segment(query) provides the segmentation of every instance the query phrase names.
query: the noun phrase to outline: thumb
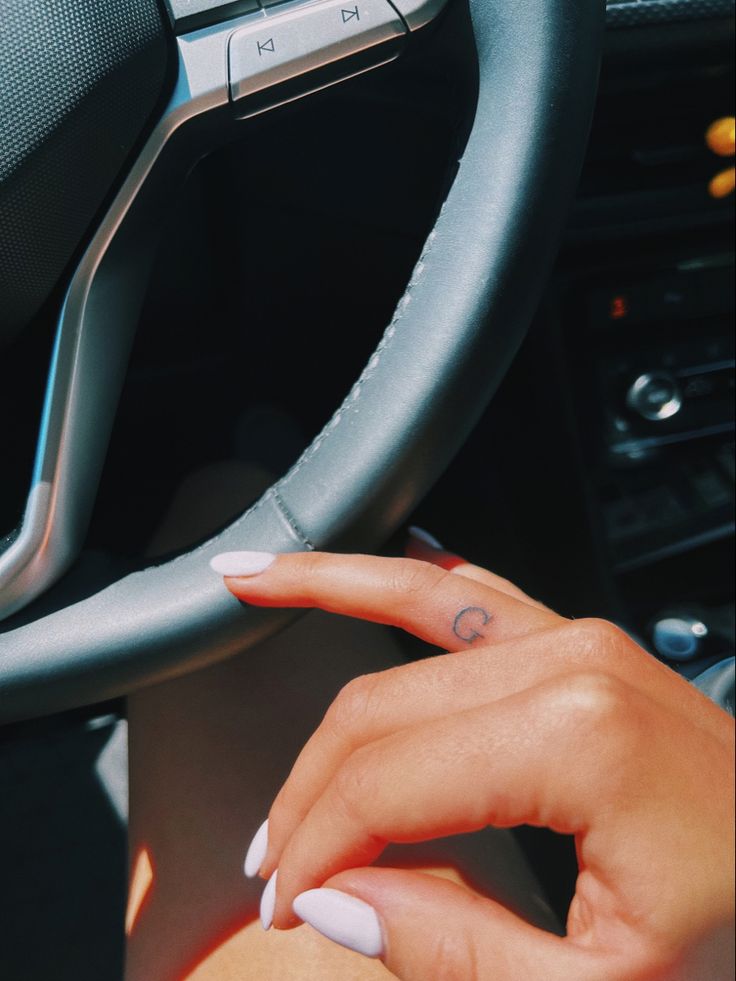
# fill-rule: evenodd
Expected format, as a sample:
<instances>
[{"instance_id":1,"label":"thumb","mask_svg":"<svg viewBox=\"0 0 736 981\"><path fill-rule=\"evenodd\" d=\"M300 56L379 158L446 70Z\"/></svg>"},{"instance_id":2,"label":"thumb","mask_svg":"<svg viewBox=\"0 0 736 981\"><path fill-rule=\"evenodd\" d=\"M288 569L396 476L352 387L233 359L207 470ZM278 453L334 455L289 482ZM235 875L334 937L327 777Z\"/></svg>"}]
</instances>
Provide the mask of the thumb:
<instances>
[{"instance_id":1,"label":"thumb","mask_svg":"<svg viewBox=\"0 0 736 981\"><path fill-rule=\"evenodd\" d=\"M329 939L369 957L378 957L400 981L448 981L452 979L508 981L572 981L602 977L600 959L556 936L529 925L498 904L452 882L422 872L375 868L346 870L331 878L324 887L303 892L294 900L294 913Z\"/></svg>"}]
</instances>

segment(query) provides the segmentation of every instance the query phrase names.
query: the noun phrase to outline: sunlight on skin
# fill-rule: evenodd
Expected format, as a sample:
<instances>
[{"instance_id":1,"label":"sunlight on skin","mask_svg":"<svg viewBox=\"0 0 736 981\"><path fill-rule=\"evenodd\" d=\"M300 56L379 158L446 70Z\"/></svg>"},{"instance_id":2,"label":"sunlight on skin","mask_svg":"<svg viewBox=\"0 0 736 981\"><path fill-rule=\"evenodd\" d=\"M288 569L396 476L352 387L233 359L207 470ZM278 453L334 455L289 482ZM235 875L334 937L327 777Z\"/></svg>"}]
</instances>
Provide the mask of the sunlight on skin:
<instances>
[{"instance_id":1,"label":"sunlight on skin","mask_svg":"<svg viewBox=\"0 0 736 981\"><path fill-rule=\"evenodd\" d=\"M130 937L137 922L144 902L150 892L154 879L153 869L150 855L147 847L141 847L136 856L132 873L125 919L125 936Z\"/></svg>"},{"instance_id":2,"label":"sunlight on skin","mask_svg":"<svg viewBox=\"0 0 736 981\"><path fill-rule=\"evenodd\" d=\"M182 981L283 981L286 977L293 981L387 981L392 976L380 961L372 960L334 944L309 927L304 925L292 931L262 930L259 920L250 922L207 955ZM417 870L442 877L461 885L468 886L463 877L454 867L421 867Z\"/></svg>"}]
</instances>

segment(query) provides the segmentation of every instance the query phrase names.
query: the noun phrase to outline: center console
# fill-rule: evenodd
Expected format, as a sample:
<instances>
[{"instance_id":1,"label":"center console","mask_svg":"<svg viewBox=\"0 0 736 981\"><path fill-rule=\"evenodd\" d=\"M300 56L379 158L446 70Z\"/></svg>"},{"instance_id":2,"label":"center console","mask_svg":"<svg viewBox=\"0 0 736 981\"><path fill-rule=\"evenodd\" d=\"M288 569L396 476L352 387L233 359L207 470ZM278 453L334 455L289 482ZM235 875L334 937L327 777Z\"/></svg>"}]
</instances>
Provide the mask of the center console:
<instances>
[{"instance_id":1,"label":"center console","mask_svg":"<svg viewBox=\"0 0 736 981\"><path fill-rule=\"evenodd\" d=\"M734 536L734 255L728 252L687 254L675 261L621 266L590 279L586 292L575 294L587 339L587 384L581 385L579 418L589 486L604 554L625 611L625 624L651 651L692 679L734 654L734 608L729 556ZM731 688L724 697L733 702L733 665L730 661Z\"/></svg>"},{"instance_id":2,"label":"center console","mask_svg":"<svg viewBox=\"0 0 736 981\"><path fill-rule=\"evenodd\" d=\"M641 129L621 131L633 174L638 164L641 177L624 185L615 174L606 185L596 185L589 174L596 166L595 152L582 182L578 211L572 222L573 260L562 298L564 344L574 380L573 409L581 453L586 498L599 555L619 622L656 655L687 677L701 679L709 693L733 711L734 604L733 599L734 484L734 266L732 201L714 199L707 179L719 164L703 151L709 118L733 105L725 91L730 70L714 70L704 80L695 64L674 59L640 82L641 101L654 119L656 92L664 114L671 108L668 92L656 84L657 77L675 79L671 92L689 91L678 124L689 130L690 153L685 134L653 124L648 140ZM620 113L624 90L634 115L643 111L637 103L636 72L626 84L614 72L610 94L604 84L602 102L610 99ZM658 209L664 192L670 203L666 213Z\"/></svg>"},{"instance_id":3,"label":"center console","mask_svg":"<svg viewBox=\"0 0 736 981\"><path fill-rule=\"evenodd\" d=\"M733 533L734 477L733 409L734 405L734 256L726 254L690 256L670 265L648 269L622 267L592 283L584 299L591 364L589 397L592 401L585 437L603 520L604 532L615 572L625 572Z\"/></svg>"},{"instance_id":4,"label":"center console","mask_svg":"<svg viewBox=\"0 0 736 981\"><path fill-rule=\"evenodd\" d=\"M732 21L703 22L684 25L610 32L596 121L563 256L555 300L571 391L569 417L577 434L584 501L606 599L606 612L656 655L690 679L705 677L708 691L733 711L734 598L734 197L715 195L713 177L730 161L711 151L707 135L715 120L734 115Z\"/></svg>"}]
</instances>

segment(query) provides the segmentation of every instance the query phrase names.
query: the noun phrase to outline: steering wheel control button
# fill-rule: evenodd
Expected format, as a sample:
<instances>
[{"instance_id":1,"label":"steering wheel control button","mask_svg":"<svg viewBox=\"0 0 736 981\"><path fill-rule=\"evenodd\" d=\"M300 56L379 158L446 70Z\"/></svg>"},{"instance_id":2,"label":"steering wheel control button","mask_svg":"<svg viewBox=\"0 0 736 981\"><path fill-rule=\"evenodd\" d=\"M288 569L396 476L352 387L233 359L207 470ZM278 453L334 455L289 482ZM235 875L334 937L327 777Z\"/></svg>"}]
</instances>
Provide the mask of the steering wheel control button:
<instances>
[{"instance_id":1,"label":"steering wheel control button","mask_svg":"<svg viewBox=\"0 0 736 981\"><path fill-rule=\"evenodd\" d=\"M699 653L703 643L708 634L708 627L699 619L688 616L673 616L658 620L653 627L653 644L659 655L669 660L684 661L692 660Z\"/></svg>"},{"instance_id":2,"label":"steering wheel control button","mask_svg":"<svg viewBox=\"0 0 736 981\"><path fill-rule=\"evenodd\" d=\"M651 372L640 375L631 386L626 397L627 406L648 421L662 421L670 418L677 414L682 406L682 395L678 384L674 377L666 372Z\"/></svg>"},{"instance_id":3,"label":"steering wheel control button","mask_svg":"<svg viewBox=\"0 0 736 981\"><path fill-rule=\"evenodd\" d=\"M230 97L235 101L385 43L402 37L406 31L394 8L385 0L329 0L319 3L278 6L266 12L266 16L234 32L229 43L229 63Z\"/></svg>"},{"instance_id":4,"label":"steering wheel control button","mask_svg":"<svg viewBox=\"0 0 736 981\"><path fill-rule=\"evenodd\" d=\"M167 0L177 33L181 34L201 27L210 25L234 17L259 11L260 7L258 0Z\"/></svg>"}]
</instances>

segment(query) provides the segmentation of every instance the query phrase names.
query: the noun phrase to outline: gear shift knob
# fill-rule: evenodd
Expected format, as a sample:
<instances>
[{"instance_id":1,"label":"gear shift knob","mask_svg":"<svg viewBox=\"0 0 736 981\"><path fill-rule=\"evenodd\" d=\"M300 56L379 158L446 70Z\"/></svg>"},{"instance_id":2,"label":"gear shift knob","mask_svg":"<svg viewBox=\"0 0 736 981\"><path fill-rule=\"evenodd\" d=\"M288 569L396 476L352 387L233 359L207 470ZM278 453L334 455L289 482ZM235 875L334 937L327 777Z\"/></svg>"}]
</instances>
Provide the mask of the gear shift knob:
<instances>
[{"instance_id":1,"label":"gear shift knob","mask_svg":"<svg viewBox=\"0 0 736 981\"><path fill-rule=\"evenodd\" d=\"M684 614L683 615L671 616L657 620L652 631L652 638L654 646L658 654L666 659L680 661L689 661L695 658L700 652L703 640L708 636L708 626L697 618Z\"/></svg>"}]
</instances>

